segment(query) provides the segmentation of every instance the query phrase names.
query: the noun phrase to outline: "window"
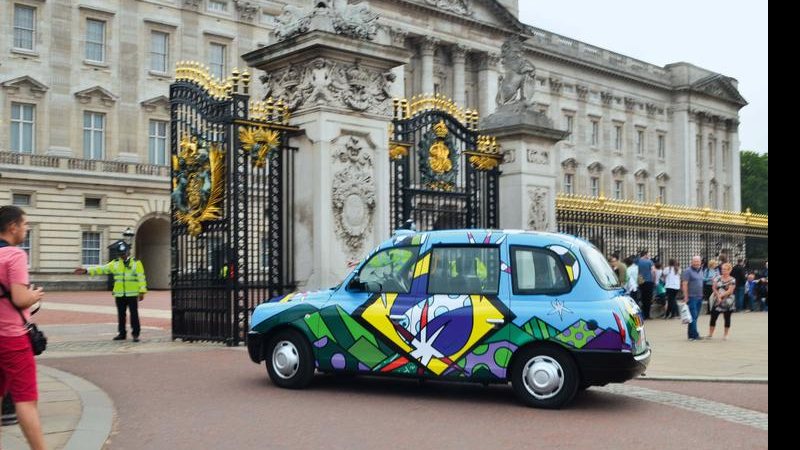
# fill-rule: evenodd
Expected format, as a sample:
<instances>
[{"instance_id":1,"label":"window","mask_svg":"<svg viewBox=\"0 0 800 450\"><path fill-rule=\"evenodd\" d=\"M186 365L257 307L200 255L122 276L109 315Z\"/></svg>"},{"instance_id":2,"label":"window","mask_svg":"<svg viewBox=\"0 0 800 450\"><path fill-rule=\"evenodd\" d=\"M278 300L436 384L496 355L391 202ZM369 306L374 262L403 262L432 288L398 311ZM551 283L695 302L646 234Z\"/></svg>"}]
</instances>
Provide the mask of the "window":
<instances>
[{"instance_id":1,"label":"window","mask_svg":"<svg viewBox=\"0 0 800 450\"><path fill-rule=\"evenodd\" d=\"M622 180L615 180L614 183L614 198L619 200L623 199L624 192L623 189L623 184Z\"/></svg>"},{"instance_id":2,"label":"window","mask_svg":"<svg viewBox=\"0 0 800 450\"><path fill-rule=\"evenodd\" d=\"M638 131L637 129L636 147L638 156L639 155L643 155L644 153L644 130L639 129Z\"/></svg>"},{"instance_id":3,"label":"window","mask_svg":"<svg viewBox=\"0 0 800 450\"><path fill-rule=\"evenodd\" d=\"M151 50L150 52L151 56L150 61L151 59L150 69L156 72L165 73L167 72L168 58L168 42L169 36L167 33L156 31L151 32Z\"/></svg>"},{"instance_id":4,"label":"window","mask_svg":"<svg viewBox=\"0 0 800 450\"><path fill-rule=\"evenodd\" d=\"M723 141L722 144L722 169L723 171L727 171L728 164L729 158L729 145L727 141Z\"/></svg>"},{"instance_id":5,"label":"window","mask_svg":"<svg viewBox=\"0 0 800 450\"><path fill-rule=\"evenodd\" d=\"M209 66L211 74L215 76L218 80L222 80L224 78L226 71L225 61L226 57L226 46L221 44L211 43L209 51Z\"/></svg>"},{"instance_id":6,"label":"window","mask_svg":"<svg viewBox=\"0 0 800 450\"><path fill-rule=\"evenodd\" d=\"M615 149L618 150L622 150L623 133L623 129L622 125L616 125L615 128Z\"/></svg>"},{"instance_id":7,"label":"window","mask_svg":"<svg viewBox=\"0 0 800 450\"><path fill-rule=\"evenodd\" d=\"M574 142L574 117L571 115L565 115L566 127L566 132L567 130L570 134L568 138L569 142Z\"/></svg>"},{"instance_id":8,"label":"window","mask_svg":"<svg viewBox=\"0 0 800 450\"><path fill-rule=\"evenodd\" d=\"M100 264L101 236L100 232L82 232L82 258L81 265L96 265Z\"/></svg>"},{"instance_id":9,"label":"window","mask_svg":"<svg viewBox=\"0 0 800 450\"><path fill-rule=\"evenodd\" d=\"M149 125L149 158L151 164L162 165L166 165L168 153L167 144L167 122L159 120L150 120Z\"/></svg>"},{"instance_id":10,"label":"window","mask_svg":"<svg viewBox=\"0 0 800 450\"><path fill-rule=\"evenodd\" d=\"M702 136L697 134L696 139L696 165L698 168L701 167L702 163Z\"/></svg>"},{"instance_id":11,"label":"window","mask_svg":"<svg viewBox=\"0 0 800 450\"><path fill-rule=\"evenodd\" d=\"M600 193L600 181L599 177L591 177L590 180L590 185L591 195L595 197L599 197Z\"/></svg>"},{"instance_id":12,"label":"window","mask_svg":"<svg viewBox=\"0 0 800 450\"><path fill-rule=\"evenodd\" d=\"M645 183L637 183L637 200L641 202L647 201L646 200Z\"/></svg>"},{"instance_id":13,"label":"window","mask_svg":"<svg viewBox=\"0 0 800 450\"><path fill-rule=\"evenodd\" d=\"M32 242L31 234L31 230L29 229L26 234L24 241L20 244L17 246L22 249L27 253L28 257L28 263L30 266L31 260L31 240Z\"/></svg>"},{"instance_id":14,"label":"window","mask_svg":"<svg viewBox=\"0 0 800 450\"><path fill-rule=\"evenodd\" d=\"M565 174L564 176L564 180L563 191L568 194L572 194L573 192L573 175L571 174Z\"/></svg>"},{"instance_id":15,"label":"window","mask_svg":"<svg viewBox=\"0 0 800 450\"><path fill-rule=\"evenodd\" d=\"M14 4L14 38L13 48L33 51L35 43L35 18L36 8L31 7L24 5Z\"/></svg>"},{"instance_id":16,"label":"window","mask_svg":"<svg viewBox=\"0 0 800 450\"><path fill-rule=\"evenodd\" d=\"M18 206L31 206L31 194L16 193L12 193L12 204Z\"/></svg>"},{"instance_id":17,"label":"window","mask_svg":"<svg viewBox=\"0 0 800 450\"><path fill-rule=\"evenodd\" d=\"M592 120L591 123L591 145L596 147L599 143L599 122L596 120Z\"/></svg>"},{"instance_id":18,"label":"window","mask_svg":"<svg viewBox=\"0 0 800 450\"><path fill-rule=\"evenodd\" d=\"M11 126L11 150L15 152L24 153L34 153L35 141L34 137L35 123L35 105L20 103L12 103Z\"/></svg>"},{"instance_id":19,"label":"window","mask_svg":"<svg viewBox=\"0 0 800 450\"><path fill-rule=\"evenodd\" d=\"M105 116L103 113L91 112L86 111L84 114L84 124L83 128L84 138L84 159L103 159L104 151L104 136Z\"/></svg>"},{"instance_id":20,"label":"window","mask_svg":"<svg viewBox=\"0 0 800 450\"><path fill-rule=\"evenodd\" d=\"M396 247L384 250L374 255L360 270L358 278L368 292L408 293L410 291L417 255L420 247Z\"/></svg>"},{"instance_id":21,"label":"window","mask_svg":"<svg viewBox=\"0 0 800 450\"><path fill-rule=\"evenodd\" d=\"M666 151L665 144L665 135L661 134L659 134L657 139L658 151L658 158L663 159L665 158Z\"/></svg>"},{"instance_id":22,"label":"window","mask_svg":"<svg viewBox=\"0 0 800 450\"><path fill-rule=\"evenodd\" d=\"M470 247L437 247L433 249L431 258L428 294L474 294L497 295L499 286L499 249L495 247L484 247L472 246Z\"/></svg>"},{"instance_id":23,"label":"window","mask_svg":"<svg viewBox=\"0 0 800 450\"><path fill-rule=\"evenodd\" d=\"M90 61L101 62L105 62L105 22L93 19L87 19L86 40L86 59Z\"/></svg>"},{"instance_id":24,"label":"window","mask_svg":"<svg viewBox=\"0 0 800 450\"><path fill-rule=\"evenodd\" d=\"M715 143L717 143L713 140L710 140L708 144L709 162L709 167L713 169L715 164L715 152L716 154Z\"/></svg>"},{"instance_id":25,"label":"window","mask_svg":"<svg viewBox=\"0 0 800 450\"><path fill-rule=\"evenodd\" d=\"M658 197L658 201L661 203L666 203L666 187L664 186L659 186L658 191L659 192Z\"/></svg>"},{"instance_id":26,"label":"window","mask_svg":"<svg viewBox=\"0 0 800 450\"><path fill-rule=\"evenodd\" d=\"M85 208L88 209L100 209L101 207L102 202L102 198L98 197L85 197Z\"/></svg>"},{"instance_id":27,"label":"window","mask_svg":"<svg viewBox=\"0 0 800 450\"><path fill-rule=\"evenodd\" d=\"M569 292L570 286L564 265L556 254L550 250L535 248L511 247L513 265L512 270L513 290L516 295L550 294Z\"/></svg>"},{"instance_id":28,"label":"window","mask_svg":"<svg viewBox=\"0 0 800 450\"><path fill-rule=\"evenodd\" d=\"M590 270L599 284L604 288L609 289L619 287L619 280L611 266L601 252L595 246L584 246L581 247L581 252Z\"/></svg>"},{"instance_id":29,"label":"window","mask_svg":"<svg viewBox=\"0 0 800 450\"><path fill-rule=\"evenodd\" d=\"M225 12L227 9L227 3L226 1L218 0L209 0L208 3L208 11L213 12Z\"/></svg>"}]
</instances>

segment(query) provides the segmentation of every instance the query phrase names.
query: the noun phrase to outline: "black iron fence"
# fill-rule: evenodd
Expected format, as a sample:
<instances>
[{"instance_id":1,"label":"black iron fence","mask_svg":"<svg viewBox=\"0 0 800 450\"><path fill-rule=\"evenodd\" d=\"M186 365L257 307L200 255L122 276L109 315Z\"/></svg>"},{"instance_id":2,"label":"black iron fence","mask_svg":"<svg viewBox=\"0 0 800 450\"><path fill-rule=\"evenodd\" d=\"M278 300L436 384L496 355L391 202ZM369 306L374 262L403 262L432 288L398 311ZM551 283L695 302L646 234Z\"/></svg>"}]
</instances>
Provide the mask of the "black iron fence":
<instances>
[{"instance_id":1,"label":"black iron fence","mask_svg":"<svg viewBox=\"0 0 800 450\"><path fill-rule=\"evenodd\" d=\"M292 199L293 149L288 146L289 134L298 130L287 125L289 117L288 109L280 101L253 102L249 96L249 75L235 73L225 81L215 80L196 63L181 64L176 71L176 81L170 86L172 177L172 321L173 339L221 341L235 346L246 338L249 314L256 305L268 298L293 290L291 209Z\"/></svg>"},{"instance_id":2,"label":"black iron fence","mask_svg":"<svg viewBox=\"0 0 800 450\"><path fill-rule=\"evenodd\" d=\"M604 198L589 197L560 194L556 201L556 214L558 231L576 235L592 242L606 255L618 254L622 258L638 254L641 250L648 249L652 257L660 259L664 264L674 257L685 267L694 255L701 255L706 261L724 255L732 262L741 259L749 260L749 267L760 268L766 258L768 234L768 216L661 204L609 200Z\"/></svg>"},{"instance_id":3,"label":"black iron fence","mask_svg":"<svg viewBox=\"0 0 800 450\"><path fill-rule=\"evenodd\" d=\"M391 230L401 226L408 220L413 220L419 230L430 230L452 228L490 228L498 226L498 189L500 154L495 140L487 136L480 136L477 130L478 112L461 110L455 105L441 96L395 101L390 148L391 166Z\"/></svg>"}]
</instances>

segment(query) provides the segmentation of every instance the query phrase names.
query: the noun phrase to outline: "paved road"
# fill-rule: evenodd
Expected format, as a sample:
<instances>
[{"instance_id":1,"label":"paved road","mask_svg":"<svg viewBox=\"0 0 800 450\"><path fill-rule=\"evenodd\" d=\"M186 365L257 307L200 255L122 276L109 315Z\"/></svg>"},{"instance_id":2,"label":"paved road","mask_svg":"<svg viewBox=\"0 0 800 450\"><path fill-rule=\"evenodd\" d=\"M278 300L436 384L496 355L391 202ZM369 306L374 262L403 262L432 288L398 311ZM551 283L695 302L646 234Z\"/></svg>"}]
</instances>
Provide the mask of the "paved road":
<instances>
[{"instance_id":1,"label":"paved road","mask_svg":"<svg viewBox=\"0 0 800 450\"><path fill-rule=\"evenodd\" d=\"M45 369L42 412L51 448L69 448L68 440L82 450L101 448L80 440L81 424L103 422L96 417L87 421L86 414L98 410L92 399L97 392L106 393L113 403L113 427L106 426L106 449L286 448L488 448L530 447L571 448L582 446L597 448L768 448L768 384L757 381L767 379L767 313L735 314L731 340L685 341L685 327L674 321L650 321L646 326L655 352L646 377L623 384L591 389L579 395L569 409L548 412L519 406L509 386L490 386L359 377L317 376L310 390L292 391L275 388L268 380L263 366L251 363L244 348L227 348L217 344L173 342L170 334L168 293L151 295L143 319L143 343L110 341L116 331L114 313L100 307L109 305L108 293L64 293L49 296L50 302L38 317L51 339L51 346L39 362ZM17 427L5 427L2 444L5 450L21 449ZM59 373L73 374L91 383L87 394L58 378ZM735 382L684 381L688 379L739 380ZM707 315L701 323L701 333L707 329Z\"/></svg>"}]
</instances>

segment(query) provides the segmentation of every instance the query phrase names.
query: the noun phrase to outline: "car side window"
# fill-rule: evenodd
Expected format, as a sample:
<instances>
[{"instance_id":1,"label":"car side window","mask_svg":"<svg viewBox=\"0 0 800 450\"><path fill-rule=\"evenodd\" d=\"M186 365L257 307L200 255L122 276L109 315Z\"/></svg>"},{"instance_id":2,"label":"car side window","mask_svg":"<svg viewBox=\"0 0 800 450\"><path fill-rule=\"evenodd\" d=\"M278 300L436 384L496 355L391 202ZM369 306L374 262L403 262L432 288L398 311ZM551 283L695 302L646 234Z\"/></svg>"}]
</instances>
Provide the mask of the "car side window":
<instances>
[{"instance_id":1,"label":"car side window","mask_svg":"<svg viewBox=\"0 0 800 450\"><path fill-rule=\"evenodd\" d=\"M559 257L552 251L539 248L526 248L512 247L512 270L513 290L515 294L523 295L564 293L570 291L570 285L568 277Z\"/></svg>"},{"instance_id":2,"label":"car side window","mask_svg":"<svg viewBox=\"0 0 800 450\"><path fill-rule=\"evenodd\" d=\"M487 247L472 246L468 247L433 247L429 275L428 294L473 294L494 295L498 294L499 280L499 249L495 247Z\"/></svg>"},{"instance_id":3,"label":"car side window","mask_svg":"<svg viewBox=\"0 0 800 450\"><path fill-rule=\"evenodd\" d=\"M359 281L364 284L368 292L408 293L411 287L414 269L420 247L396 247L383 250L373 255L360 271Z\"/></svg>"}]
</instances>

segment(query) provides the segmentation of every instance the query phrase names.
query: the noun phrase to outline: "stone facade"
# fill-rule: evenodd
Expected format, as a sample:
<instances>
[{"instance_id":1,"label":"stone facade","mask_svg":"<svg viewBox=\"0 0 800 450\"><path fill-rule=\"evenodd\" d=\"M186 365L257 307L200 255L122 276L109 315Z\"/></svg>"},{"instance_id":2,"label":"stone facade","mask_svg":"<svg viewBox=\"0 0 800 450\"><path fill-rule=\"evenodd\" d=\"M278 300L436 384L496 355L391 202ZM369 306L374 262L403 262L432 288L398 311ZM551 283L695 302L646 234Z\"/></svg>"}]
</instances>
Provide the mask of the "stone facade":
<instances>
[{"instance_id":1,"label":"stone facade","mask_svg":"<svg viewBox=\"0 0 800 450\"><path fill-rule=\"evenodd\" d=\"M14 0L0 3L0 16L4 22L0 39L0 203L25 202L33 226L31 240L32 270L36 279L85 280L65 275L82 262L82 232L100 232L101 260L107 258L106 245L119 238L126 226L137 230L135 251L144 259L154 286L165 287L169 271L168 248L169 178L166 155L159 151L168 140L168 89L177 61L196 60L223 74L247 65L239 56L279 41L273 31L287 21L286 11L308 9L313 2L260 0L51 0ZM372 0L369 7L377 14L373 42L404 48L412 54L410 63L387 74L360 70L367 77L386 81L378 94L402 96L438 92L486 115L495 111L503 43L512 35L523 35L523 55L535 70L529 88L531 105L552 119L555 128L573 132L544 155L535 147L516 149L506 160L552 167L556 190L655 201L662 195L667 203L740 210L738 111L745 104L734 79L684 63L659 67L518 22L518 0ZM271 83L255 83L255 97L265 97ZM526 216L522 219L553 226L552 218ZM9 130L33 130L28 142ZM543 201L541 193L534 189L524 202ZM375 110L381 106L354 99L359 108ZM375 185L377 205L387 187ZM342 6L346 0L331 0L319 3ZM87 144L86 136L96 136L100 141ZM19 147L33 155L18 155ZM379 214L367 206L363 213Z\"/></svg>"}]
</instances>

